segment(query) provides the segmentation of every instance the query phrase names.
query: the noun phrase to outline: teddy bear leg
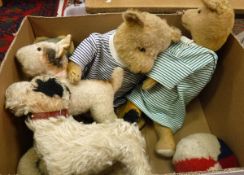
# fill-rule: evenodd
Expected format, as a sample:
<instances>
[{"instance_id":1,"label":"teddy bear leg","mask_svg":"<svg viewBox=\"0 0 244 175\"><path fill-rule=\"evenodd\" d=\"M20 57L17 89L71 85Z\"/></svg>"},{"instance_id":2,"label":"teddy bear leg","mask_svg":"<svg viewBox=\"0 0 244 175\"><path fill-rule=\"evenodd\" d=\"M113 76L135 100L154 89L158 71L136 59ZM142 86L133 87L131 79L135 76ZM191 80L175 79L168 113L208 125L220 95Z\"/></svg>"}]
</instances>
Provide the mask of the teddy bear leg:
<instances>
[{"instance_id":1,"label":"teddy bear leg","mask_svg":"<svg viewBox=\"0 0 244 175\"><path fill-rule=\"evenodd\" d=\"M67 74L69 81L73 84L77 84L81 79L82 74L82 70L80 66L77 64L71 61L68 64L67 70Z\"/></svg>"},{"instance_id":2,"label":"teddy bear leg","mask_svg":"<svg viewBox=\"0 0 244 175\"><path fill-rule=\"evenodd\" d=\"M167 127L161 125L155 122L154 123L154 127L158 137L158 140L155 146L155 149L156 153L162 156L167 157L172 157L175 151L175 147L176 147L173 133L171 129Z\"/></svg>"},{"instance_id":3,"label":"teddy bear leg","mask_svg":"<svg viewBox=\"0 0 244 175\"><path fill-rule=\"evenodd\" d=\"M141 129L145 124L145 122L143 118L142 117L142 112L135 104L128 100L126 103L117 109L117 114L119 118L124 118L124 120L129 122L132 123L137 122L139 128Z\"/></svg>"}]
</instances>

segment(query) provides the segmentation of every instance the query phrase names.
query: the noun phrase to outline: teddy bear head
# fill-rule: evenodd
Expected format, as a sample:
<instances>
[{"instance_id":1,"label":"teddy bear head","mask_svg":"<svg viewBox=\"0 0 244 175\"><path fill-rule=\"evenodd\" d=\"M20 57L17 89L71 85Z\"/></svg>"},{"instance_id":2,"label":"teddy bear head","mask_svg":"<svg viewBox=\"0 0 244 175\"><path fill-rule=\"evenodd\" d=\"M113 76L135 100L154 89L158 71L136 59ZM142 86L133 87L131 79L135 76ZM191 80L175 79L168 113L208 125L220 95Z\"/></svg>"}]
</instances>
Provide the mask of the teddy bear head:
<instances>
[{"instance_id":1,"label":"teddy bear head","mask_svg":"<svg viewBox=\"0 0 244 175\"><path fill-rule=\"evenodd\" d=\"M200 45L210 49L216 51L221 48L227 39L232 30L234 23L234 12L228 0L202 0L204 5L197 9L190 9L185 11L182 16L182 23L185 28L190 31L192 37L195 42Z\"/></svg>"},{"instance_id":2,"label":"teddy bear head","mask_svg":"<svg viewBox=\"0 0 244 175\"><path fill-rule=\"evenodd\" d=\"M125 66L127 68L134 73L146 73L150 71L158 54L168 48L172 41L180 41L181 33L179 29L169 26L167 22L159 17L153 14L146 12L142 12L135 10L128 10L123 13L123 22L116 31L113 42L119 58Z\"/></svg>"}]
</instances>

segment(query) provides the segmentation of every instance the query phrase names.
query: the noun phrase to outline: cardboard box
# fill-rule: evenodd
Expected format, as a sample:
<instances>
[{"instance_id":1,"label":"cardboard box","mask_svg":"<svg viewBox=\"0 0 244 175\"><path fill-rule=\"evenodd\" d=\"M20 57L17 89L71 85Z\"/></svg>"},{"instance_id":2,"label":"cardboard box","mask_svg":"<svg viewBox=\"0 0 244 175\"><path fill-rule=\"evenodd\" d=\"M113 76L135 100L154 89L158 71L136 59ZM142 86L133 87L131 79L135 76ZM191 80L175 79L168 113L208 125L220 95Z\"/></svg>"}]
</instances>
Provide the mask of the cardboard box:
<instances>
[{"instance_id":1,"label":"cardboard box","mask_svg":"<svg viewBox=\"0 0 244 175\"><path fill-rule=\"evenodd\" d=\"M128 8L135 8L155 13L170 13L175 12L179 10L182 10L192 8L197 8L201 6L202 4L202 0L86 0L85 3L86 5L86 9L88 13L94 13L115 12L119 12L123 11ZM230 0L230 2L233 7L234 8L236 13L240 14L244 14L244 5L243 0Z\"/></svg>"},{"instance_id":2,"label":"cardboard box","mask_svg":"<svg viewBox=\"0 0 244 175\"><path fill-rule=\"evenodd\" d=\"M21 72L15 60L15 54L18 48L33 42L35 37L42 36L54 37L58 35L71 33L76 46L80 41L86 37L92 32L99 32L103 33L116 28L122 21L121 14L105 14L103 15L94 15L75 17L62 17L58 18L46 17L35 17L29 16L24 19L16 36L12 44L5 57L0 69L0 80L1 84L0 89L0 151L0 174L15 173L17 164L20 157L27 149L31 145L32 139L31 133L26 127L22 119L17 119L8 111L4 109L5 90L11 83L22 80ZM189 134L199 132L211 132L221 138L231 147L238 158L241 165L244 166L244 110L243 106L244 102L244 95L243 91L244 87L244 50L232 34L227 42L219 52L219 63L215 74L211 82L201 95L190 104L187 109L187 116L184 126L180 131L176 133L176 138L177 142L181 138ZM148 125L143 131L147 140L148 146L147 150L152 168L154 173L167 173L173 171L170 159L164 159L156 156L153 149L156 141L156 136L154 130ZM187 35L186 31L182 27L180 21L180 16L172 15L161 16L166 18L170 24L179 27Z\"/></svg>"}]
</instances>

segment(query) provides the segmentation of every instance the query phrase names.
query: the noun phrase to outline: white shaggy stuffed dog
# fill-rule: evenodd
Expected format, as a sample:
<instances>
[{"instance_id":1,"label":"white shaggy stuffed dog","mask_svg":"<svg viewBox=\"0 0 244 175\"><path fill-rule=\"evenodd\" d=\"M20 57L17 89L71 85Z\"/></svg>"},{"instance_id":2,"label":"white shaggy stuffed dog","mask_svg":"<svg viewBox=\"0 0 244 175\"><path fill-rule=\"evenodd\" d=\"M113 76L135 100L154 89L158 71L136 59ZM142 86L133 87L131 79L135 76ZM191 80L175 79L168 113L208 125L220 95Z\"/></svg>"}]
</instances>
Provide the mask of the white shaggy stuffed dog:
<instances>
[{"instance_id":1,"label":"white shaggy stuffed dog","mask_svg":"<svg viewBox=\"0 0 244 175\"><path fill-rule=\"evenodd\" d=\"M6 89L6 108L10 109L16 116L21 116L25 114L30 114L30 116L26 121L27 126L34 132L34 146L38 154L42 156L49 174L54 175L80 174L85 175L97 174L114 163L121 162L126 168L129 175L146 175L150 174L150 168L147 161L144 150L145 142L138 129L133 125L118 119L111 122L99 124L94 123L89 125L77 122L73 117L69 115L67 110L70 102L70 90L66 85L56 78L48 76L39 76L28 82L24 81L15 83Z\"/></svg>"}]
</instances>

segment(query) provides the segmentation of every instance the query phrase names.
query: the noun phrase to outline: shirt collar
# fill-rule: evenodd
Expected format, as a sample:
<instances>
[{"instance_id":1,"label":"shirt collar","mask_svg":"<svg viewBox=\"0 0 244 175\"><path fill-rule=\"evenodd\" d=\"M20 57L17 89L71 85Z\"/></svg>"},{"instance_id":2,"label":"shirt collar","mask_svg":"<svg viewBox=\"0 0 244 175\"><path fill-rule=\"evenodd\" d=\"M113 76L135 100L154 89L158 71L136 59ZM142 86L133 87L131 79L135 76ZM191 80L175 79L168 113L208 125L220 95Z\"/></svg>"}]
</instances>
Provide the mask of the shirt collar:
<instances>
[{"instance_id":1,"label":"shirt collar","mask_svg":"<svg viewBox=\"0 0 244 175\"><path fill-rule=\"evenodd\" d=\"M121 67L125 67L124 63L122 61L118 56L117 52L115 48L114 44L113 40L114 42L114 38L115 32L111 35L110 34L109 42L109 46L110 52L115 61L120 64Z\"/></svg>"},{"instance_id":2,"label":"shirt collar","mask_svg":"<svg viewBox=\"0 0 244 175\"><path fill-rule=\"evenodd\" d=\"M195 45L194 41L184 36L182 36L180 40L184 43L191 45Z\"/></svg>"}]
</instances>

